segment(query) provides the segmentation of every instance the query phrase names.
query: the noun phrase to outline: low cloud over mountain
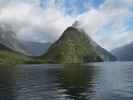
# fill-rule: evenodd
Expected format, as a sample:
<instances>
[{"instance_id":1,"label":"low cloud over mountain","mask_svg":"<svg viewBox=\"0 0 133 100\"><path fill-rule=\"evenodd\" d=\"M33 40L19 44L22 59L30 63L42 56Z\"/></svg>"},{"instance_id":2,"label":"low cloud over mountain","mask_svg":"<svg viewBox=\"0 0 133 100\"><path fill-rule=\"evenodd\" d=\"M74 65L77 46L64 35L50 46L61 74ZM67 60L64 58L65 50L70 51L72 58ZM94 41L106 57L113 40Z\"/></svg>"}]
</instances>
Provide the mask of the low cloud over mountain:
<instances>
[{"instance_id":1,"label":"low cloud over mountain","mask_svg":"<svg viewBox=\"0 0 133 100\"><path fill-rule=\"evenodd\" d=\"M78 28L84 29L95 41L105 48L110 49L126 44L133 40L133 34L132 36L133 28L133 23L132 25L133 19L133 12L132 8L133 2L132 0L97 0L100 2L92 2L95 0L40 0L0 0L0 24L1 28L5 24L10 26L13 31L13 35L15 32L17 38L29 41L44 42L52 42L58 39L61 34L67 27L71 25L77 20L78 20L80 24L79 23Z\"/></svg>"}]
</instances>

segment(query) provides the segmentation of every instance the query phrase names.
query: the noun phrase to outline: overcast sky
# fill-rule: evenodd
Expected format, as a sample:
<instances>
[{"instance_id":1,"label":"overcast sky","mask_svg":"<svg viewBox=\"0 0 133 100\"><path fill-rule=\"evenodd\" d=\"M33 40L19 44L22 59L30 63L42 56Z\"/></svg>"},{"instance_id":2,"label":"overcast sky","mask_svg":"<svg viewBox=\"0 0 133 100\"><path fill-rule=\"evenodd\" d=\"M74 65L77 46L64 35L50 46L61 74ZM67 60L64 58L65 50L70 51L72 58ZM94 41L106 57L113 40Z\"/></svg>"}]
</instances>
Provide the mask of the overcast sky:
<instances>
[{"instance_id":1,"label":"overcast sky","mask_svg":"<svg viewBox=\"0 0 133 100\"><path fill-rule=\"evenodd\" d=\"M133 42L133 0L0 0L0 25L6 24L11 25L12 28L16 34L17 34L18 38L30 41L45 42L52 42L58 39L59 37L62 33L67 27L72 25L77 19L80 23L78 27L84 29L88 35L92 37L96 42L105 48L109 50L131 42L132 40Z\"/></svg>"}]
</instances>

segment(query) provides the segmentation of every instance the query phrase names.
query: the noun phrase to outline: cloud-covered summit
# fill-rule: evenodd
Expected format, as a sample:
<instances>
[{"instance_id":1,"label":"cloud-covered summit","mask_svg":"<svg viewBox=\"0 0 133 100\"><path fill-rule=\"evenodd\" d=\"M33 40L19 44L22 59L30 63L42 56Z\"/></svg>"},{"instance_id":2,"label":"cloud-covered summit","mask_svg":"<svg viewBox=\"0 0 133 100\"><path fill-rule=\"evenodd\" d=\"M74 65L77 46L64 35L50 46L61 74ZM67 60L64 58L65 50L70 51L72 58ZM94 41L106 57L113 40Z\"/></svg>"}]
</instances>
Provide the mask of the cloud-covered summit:
<instances>
[{"instance_id":1,"label":"cloud-covered summit","mask_svg":"<svg viewBox=\"0 0 133 100\"><path fill-rule=\"evenodd\" d=\"M133 1L131 0L61 0L9 0L0 0L0 26L4 24L7 24L11 26L13 31L14 31L19 39L21 39L29 41L47 42L52 42L59 38L59 37L64 30L69 26L73 24L77 19L80 23L78 27L83 29L97 42L104 47L108 49L111 49L125 44L131 42L129 41L133 41L133 23L132 25L133 19Z\"/></svg>"}]
</instances>

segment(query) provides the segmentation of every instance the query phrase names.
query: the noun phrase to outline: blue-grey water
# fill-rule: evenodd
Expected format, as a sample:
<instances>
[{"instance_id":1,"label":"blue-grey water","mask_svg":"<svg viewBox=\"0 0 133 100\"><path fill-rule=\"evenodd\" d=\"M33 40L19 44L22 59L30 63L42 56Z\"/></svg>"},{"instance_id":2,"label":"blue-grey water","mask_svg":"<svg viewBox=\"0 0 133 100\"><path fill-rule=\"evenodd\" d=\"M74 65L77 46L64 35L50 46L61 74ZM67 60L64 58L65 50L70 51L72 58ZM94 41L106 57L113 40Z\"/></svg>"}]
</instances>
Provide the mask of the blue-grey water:
<instances>
[{"instance_id":1,"label":"blue-grey water","mask_svg":"<svg viewBox=\"0 0 133 100\"><path fill-rule=\"evenodd\" d=\"M105 62L103 63L99 63L78 65L52 65L48 64L40 65L20 65L16 66L8 65L0 65L0 100L133 100L133 62Z\"/></svg>"}]
</instances>

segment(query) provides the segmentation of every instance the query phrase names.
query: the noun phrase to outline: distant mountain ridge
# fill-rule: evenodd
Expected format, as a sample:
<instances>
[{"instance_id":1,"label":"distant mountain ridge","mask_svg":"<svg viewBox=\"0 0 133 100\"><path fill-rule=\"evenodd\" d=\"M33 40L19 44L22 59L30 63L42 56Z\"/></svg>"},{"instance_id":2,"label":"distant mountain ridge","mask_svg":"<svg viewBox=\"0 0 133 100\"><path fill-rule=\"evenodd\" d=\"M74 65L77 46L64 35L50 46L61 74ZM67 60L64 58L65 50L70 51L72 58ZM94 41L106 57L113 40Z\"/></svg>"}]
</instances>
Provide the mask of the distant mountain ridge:
<instances>
[{"instance_id":1,"label":"distant mountain ridge","mask_svg":"<svg viewBox=\"0 0 133 100\"><path fill-rule=\"evenodd\" d=\"M51 44L51 43L48 42L44 43L34 42L28 41L23 41L23 43L22 43L25 48L25 49L29 54L31 56L35 56L33 57L40 56L43 54L46 53Z\"/></svg>"},{"instance_id":2,"label":"distant mountain ridge","mask_svg":"<svg viewBox=\"0 0 133 100\"><path fill-rule=\"evenodd\" d=\"M42 58L48 60L48 62L53 63L79 63L96 62L108 60L115 60L115 58L112 54L108 52L93 41L92 40L85 32L81 31L74 27L70 27L68 28L67 28L59 39L52 45L50 47L48 50L49 51L40 58ZM100 51L97 51L98 50Z\"/></svg>"},{"instance_id":3,"label":"distant mountain ridge","mask_svg":"<svg viewBox=\"0 0 133 100\"><path fill-rule=\"evenodd\" d=\"M133 61L133 42L132 42L128 44L120 47L118 48L113 49L111 52L116 56L119 61Z\"/></svg>"},{"instance_id":4,"label":"distant mountain ridge","mask_svg":"<svg viewBox=\"0 0 133 100\"><path fill-rule=\"evenodd\" d=\"M45 43L33 42L29 42L17 39L17 37L13 30L9 25L3 24L1 25L0 26L0 39L1 49L5 48L6 49L18 52L28 56L39 56L47 51L48 47L49 47L50 43Z\"/></svg>"}]
</instances>

